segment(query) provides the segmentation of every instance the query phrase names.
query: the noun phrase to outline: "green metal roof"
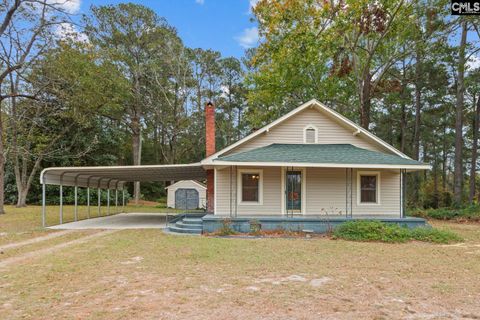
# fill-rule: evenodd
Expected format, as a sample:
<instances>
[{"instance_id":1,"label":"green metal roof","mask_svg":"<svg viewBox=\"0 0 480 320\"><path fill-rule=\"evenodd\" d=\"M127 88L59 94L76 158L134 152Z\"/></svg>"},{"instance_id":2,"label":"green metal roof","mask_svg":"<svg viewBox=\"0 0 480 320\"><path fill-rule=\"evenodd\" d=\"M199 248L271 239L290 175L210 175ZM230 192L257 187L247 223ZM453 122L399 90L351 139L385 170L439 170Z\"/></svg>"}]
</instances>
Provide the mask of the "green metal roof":
<instances>
[{"instance_id":1,"label":"green metal roof","mask_svg":"<svg viewBox=\"0 0 480 320\"><path fill-rule=\"evenodd\" d=\"M217 158L218 161L239 162L273 162L296 163L349 164L374 165L402 165L413 166L419 165L426 166L424 163L410 159L400 157L400 156L368 150L356 147L350 144L273 144L244 152L242 152Z\"/></svg>"}]
</instances>

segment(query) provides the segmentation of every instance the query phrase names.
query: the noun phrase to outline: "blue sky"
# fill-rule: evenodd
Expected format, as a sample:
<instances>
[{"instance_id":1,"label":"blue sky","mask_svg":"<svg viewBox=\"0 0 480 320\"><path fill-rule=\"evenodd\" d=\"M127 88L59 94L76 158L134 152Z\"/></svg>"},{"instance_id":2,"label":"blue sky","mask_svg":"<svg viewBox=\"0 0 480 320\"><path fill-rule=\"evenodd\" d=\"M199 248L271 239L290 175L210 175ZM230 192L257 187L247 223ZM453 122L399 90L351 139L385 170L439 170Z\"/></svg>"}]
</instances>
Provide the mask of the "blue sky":
<instances>
[{"instance_id":1,"label":"blue sky","mask_svg":"<svg viewBox=\"0 0 480 320\"><path fill-rule=\"evenodd\" d=\"M241 57L245 49L256 45L258 36L255 23L251 22L250 6L256 2L255 0L146 0L142 1L129 1L147 6L152 9L159 15L167 19L168 23L176 28L179 34L187 46L194 48L198 47L206 49L210 48L221 52L223 56L230 56ZM104 0L71 0L71 11L80 14L88 13L91 5L115 4L128 1Z\"/></svg>"}]
</instances>

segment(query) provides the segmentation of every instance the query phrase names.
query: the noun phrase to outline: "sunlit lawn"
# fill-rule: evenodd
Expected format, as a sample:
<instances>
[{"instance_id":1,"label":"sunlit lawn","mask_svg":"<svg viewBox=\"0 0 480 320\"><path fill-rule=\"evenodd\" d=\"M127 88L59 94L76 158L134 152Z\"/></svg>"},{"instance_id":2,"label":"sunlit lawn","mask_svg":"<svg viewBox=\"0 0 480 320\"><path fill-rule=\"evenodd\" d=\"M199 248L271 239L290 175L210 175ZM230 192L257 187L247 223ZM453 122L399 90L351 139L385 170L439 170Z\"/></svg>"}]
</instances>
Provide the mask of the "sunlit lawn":
<instances>
[{"instance_id":1,"label":"sunlit lawn","mask_svg":"<svg viewBox=\"0 0 480 320\"><path fill-rule=\"evenodd\" d=\"M433 222L436 227L454 230L467 240L463 243L449 246L415 242L400 244L360 243L320 238L310 239L230 239L166 235L160 230L123 230L57 251L30 259L0 270L0 316L5 319L322 319L423 319L474 318L480 315L478 299L480 292L480 225ZM43 232L40 228L40 207L32 207L24 209L8 208L6 216L0 216L0 232ZM5 252L9 257L84 236L86 232L80 233L13 252ZM56 215L58 208L51 207L49 215Z\"/></svg>"},{"instance_id":2,"label":"sunlit lawn","mask_svg":"<svg viewBox=\"0 0 480 320\"><path fill-rule=\"evenodd\" d=\"M5 206L6 214L0 216L0 244L21 240L54 231L42 228L42 215L40 206L30 206L23 208L17 208L14 206ZM92 218L100 216L105 216L109 214L114 214L123 210L121 206L116 207L112 205L109 211L106 206L101 206L99 213L98 207L92 205L89 212L86 206L78 206L77 219L85 219L89 216ZM163 213L167 213L174 214L179 211L173 209L163 208L159 208L152 206L129 205L124 208L123 212ZM59 206L46 206L46 222L47 226L56 225L60 223L60 211ZM66 205L63 208L63 223L74 221L74 206Z\"/></svg>"}]
</instances>

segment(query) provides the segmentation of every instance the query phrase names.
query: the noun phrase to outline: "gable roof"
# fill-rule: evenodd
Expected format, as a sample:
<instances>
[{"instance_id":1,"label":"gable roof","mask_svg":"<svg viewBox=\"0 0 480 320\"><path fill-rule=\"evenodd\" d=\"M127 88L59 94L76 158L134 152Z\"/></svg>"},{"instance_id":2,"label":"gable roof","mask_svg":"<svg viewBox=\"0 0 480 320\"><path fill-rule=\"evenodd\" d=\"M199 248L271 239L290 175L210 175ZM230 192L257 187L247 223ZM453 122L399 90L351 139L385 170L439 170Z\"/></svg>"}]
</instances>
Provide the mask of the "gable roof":
<instances>
[{"instance_id":1,"label":"gable roof","mask_svg":"<svg viewBox=\"0 0 480 320\"><path fill-rule=\"evenodd\" d=\"M299 164L310 166L359 168L375 166L377 168L383 167L388 168L409 168L413 169L430 168L427 164L395 155L364 149L348 144L272 144L267 146L247 151L219 157L219 158L212 160L216 163L227 163L239 165L251 165L252 163L264 165L277 165L280 163L287 166L296 166Z\"/></svg>"},{"instance_id":2,"label":"gable roof","mask_svg":"<svg viewBox=\"0 0 480 320\"><path fill-rule=\"evenodd\" d=\"M192 183L196 185L201 188L206 189L207 187L203 184L195 180L182 180L175 182L175 183L168 186L164 189L168 189L173 187L181 183L188 182Z\"/></svg>"},{"instance_id":3,"label":"gable roof","mask_svg":"<svg viewBox=\"0 0 480 320\"><path fill-rule=\"evenodd\" d=\"M315 99L312 99L289 112L276 120L236 142L215 153L200 162L204 165L212 164L212 160L217 158L223 154L241 145L265 132L267 132L272 128L276 126L309 107L314 107L321 112L325 112L341 122L352 128L356 134L363 134L374 142L400 157L407 159L412 159L392 146L368 131L342 115L321 103Z\"/></svg>"}]
</instances>

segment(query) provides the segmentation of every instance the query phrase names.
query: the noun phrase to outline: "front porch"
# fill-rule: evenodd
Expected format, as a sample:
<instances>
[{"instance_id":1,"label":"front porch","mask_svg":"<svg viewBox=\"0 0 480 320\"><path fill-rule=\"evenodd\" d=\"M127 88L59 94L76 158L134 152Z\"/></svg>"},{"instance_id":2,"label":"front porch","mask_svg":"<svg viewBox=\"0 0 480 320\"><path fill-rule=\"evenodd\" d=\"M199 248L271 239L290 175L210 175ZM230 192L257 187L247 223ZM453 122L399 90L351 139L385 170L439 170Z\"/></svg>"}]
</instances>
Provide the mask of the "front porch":
<instances>
[{"instance_id":1,"label":"front porch","mask_svg":"<svg viewBox=\"0 0 480 320\"><path fill-rule=\"evenodd\" d=\"M203 233L211 233L220 229L227 219L230 226L235 232L246 233L250 232L250 223L259 223L262 230L307 231L317 233L324 233L333 229L343 223L348 221L363 220L374 220L383 222L396 224L410 228L423 227L429 226L425 219L414 217L403 217L387 216L357 215L353 217L316 215L287 217L288 216L246 216L233 218L208 214L203 217Z\"/></svg>"},{"instance_id":2,"label":"front porch","mask_svg":"<svg viewBox=\"0 0 480 320\"><path fill-rule=\"evenodd\" d=\"M392 217L401 218L405 217L405 177L408 172L424 169L430 166L405 157L364 149L348 144L272 144L267 146L219 157L213 160L211 166L215 173L215 195L214 214L236 218L247 216L314 216L318 215L339 216L349 218L359 216Z\"/></svg>"}]
</instances>

